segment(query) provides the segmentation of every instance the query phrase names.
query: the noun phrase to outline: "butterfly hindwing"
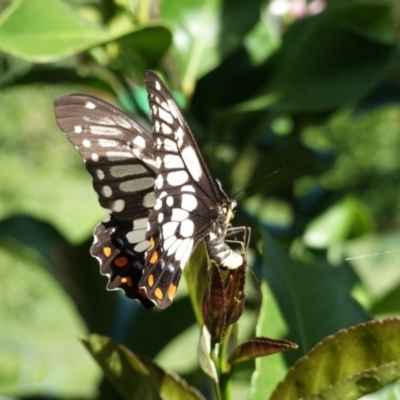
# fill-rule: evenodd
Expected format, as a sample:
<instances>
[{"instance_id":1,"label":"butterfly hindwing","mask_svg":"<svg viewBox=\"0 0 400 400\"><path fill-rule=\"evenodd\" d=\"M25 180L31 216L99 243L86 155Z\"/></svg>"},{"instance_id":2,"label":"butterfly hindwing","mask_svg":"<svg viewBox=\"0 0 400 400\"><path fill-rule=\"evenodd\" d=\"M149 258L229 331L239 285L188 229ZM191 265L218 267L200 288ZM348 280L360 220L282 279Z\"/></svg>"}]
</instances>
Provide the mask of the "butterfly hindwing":
<instances>
[{"instance_id":1,"label":"butterfly hindwing","mask_svg":"<svg viewBox=\"0 0 400 400\"><path fill-rule=\"evenodd\" d=\"M151 134L125 114L107 103L88 95L65 95L55 100L55 111L58 124L80 153L93 180L93 185L98 195L100 204L111 212L110 218L99 224L94 233L95 240L90 253L99 260L101 273L109 277L108 290L123 289L128 297L137 298L147 309L154 305L146 297L143 290L139 290L138 285L145 264L144 255L150 245L146 237L146 230L149 211L155 204L154 185L156 173L153 156L153 143Z\"/></svg>"}]
</instances>

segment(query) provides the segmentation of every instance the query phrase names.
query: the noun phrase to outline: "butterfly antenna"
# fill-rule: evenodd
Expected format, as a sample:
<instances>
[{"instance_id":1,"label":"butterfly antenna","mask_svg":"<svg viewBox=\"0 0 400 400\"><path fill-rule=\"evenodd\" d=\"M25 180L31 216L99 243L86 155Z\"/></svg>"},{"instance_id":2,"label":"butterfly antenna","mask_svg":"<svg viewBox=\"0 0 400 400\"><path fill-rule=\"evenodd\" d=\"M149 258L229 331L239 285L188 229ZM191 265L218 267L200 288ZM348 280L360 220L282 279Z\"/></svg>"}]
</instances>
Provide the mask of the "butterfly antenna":
<instances>
[{"instance_id":1,"label":"butterfly antenna","mask_svg":"<svg viewBox=\"0 0 400 400\"><path fill-rule=\"evenodd\" d=\"M228 195L226 193L223 189L222 186L222 182L221 184L220 180L216 179L216 181L220 191L224 194L227 199L229 199Z\"/></svg>"},{"instance_id":2,"label":"butterfly antenna","mask_svg":"<svg viewBox=\"0 0 400 400\"><path fill-rule=\"evenodd\" d=\"M255 184L274 175L278 173L283 169L284 165L283 163L280 163L279 167L275 170L274 171L263 176L253 181L241 189L232 196L232 198L235 198L238 194L254 184Z\"/></svg>"}]
</instances>

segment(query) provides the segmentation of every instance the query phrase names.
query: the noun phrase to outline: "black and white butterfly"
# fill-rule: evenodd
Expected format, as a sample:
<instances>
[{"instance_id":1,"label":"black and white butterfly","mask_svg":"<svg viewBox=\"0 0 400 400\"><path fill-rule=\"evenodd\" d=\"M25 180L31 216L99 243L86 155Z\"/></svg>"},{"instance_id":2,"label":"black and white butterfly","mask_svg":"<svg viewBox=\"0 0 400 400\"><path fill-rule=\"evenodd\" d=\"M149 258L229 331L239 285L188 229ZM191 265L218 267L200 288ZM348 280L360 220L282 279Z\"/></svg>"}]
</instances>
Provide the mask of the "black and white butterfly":
<instances>
[{"instance_id":1,"label":"black and white butterfly","mask_svg":"<svg viewBox=\"0 0 400 400\"><path fill-rule=\"evenodd\" d=\"M90 253L99 260L101 273L109 277L107 288L111 290L122 288L128 297L137 299L148 309L155 304L161 308L168 307L175 296L182 271L192 252L200 240L205 239L209 255L223 268L235 269L243 264L245 257L232 251L225 241L225 237L247 229L243 227L232 228L230 222L235 212L236 202L221 195L207 167L189 127L169 92L157 75L151 71L145 71L145 77L152 117L153 129L152 134L124 113L105 102L87 95L72 94L59 97L55 102L55 113L59 127L63 130L82 156L93 179L93 185L99 197L100 204L110 212L110 216L96 227L94 234L95 238Z\"/></svg>"}]
</instances>

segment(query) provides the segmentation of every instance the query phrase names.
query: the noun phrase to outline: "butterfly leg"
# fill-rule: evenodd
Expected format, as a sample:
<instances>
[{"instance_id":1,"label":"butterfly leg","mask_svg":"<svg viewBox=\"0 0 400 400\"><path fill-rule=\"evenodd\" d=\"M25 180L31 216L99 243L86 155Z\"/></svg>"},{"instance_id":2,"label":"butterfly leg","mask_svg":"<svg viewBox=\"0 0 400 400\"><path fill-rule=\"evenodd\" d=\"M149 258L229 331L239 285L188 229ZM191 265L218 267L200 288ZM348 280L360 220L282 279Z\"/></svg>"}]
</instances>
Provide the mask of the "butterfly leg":
<instances>
[{"instance_id":1,"label":"butterfly leg","mask_svg":"<svg viewBox=\"0 0 400 400\"><path fill-rule=\"evenodd\" d=\"M242 226L238 227L229 227L227 230L226 237L232 236L243 232L243 239L241 240L226 240L227 243L235 243L240 244L242 248L242 252L247 253L248 247L249 247L251 231L251 228L246 226Z\"/></svg>"}]
</instances>

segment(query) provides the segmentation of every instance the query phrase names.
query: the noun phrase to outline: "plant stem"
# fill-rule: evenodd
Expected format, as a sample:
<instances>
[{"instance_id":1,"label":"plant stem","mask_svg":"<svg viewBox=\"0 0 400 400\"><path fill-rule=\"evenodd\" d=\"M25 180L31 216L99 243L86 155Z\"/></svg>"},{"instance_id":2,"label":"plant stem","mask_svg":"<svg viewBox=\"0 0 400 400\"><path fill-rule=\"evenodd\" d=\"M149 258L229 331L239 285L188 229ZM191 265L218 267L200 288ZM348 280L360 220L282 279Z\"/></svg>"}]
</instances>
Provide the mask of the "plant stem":
<instances>
[{"instance_id":1,"label":"plant stem","mask_svg":"<svg viewBox=\"0 0 400 400\"><path fill-rule=\"evenodd\" d=\"M228 354L227 354L230 335L231 333L231 325L226 330L222 338L219 349L218 356L218 362L217 369L219 377L219 384L221 395L221 400L231 400L232 396L231 392L230 377L231 377L230 372L230 367L227 361Z\"/></svg>"}]
</instances>

